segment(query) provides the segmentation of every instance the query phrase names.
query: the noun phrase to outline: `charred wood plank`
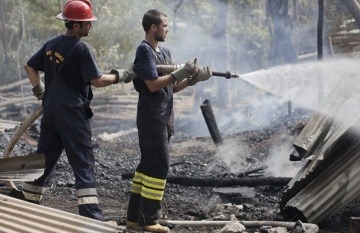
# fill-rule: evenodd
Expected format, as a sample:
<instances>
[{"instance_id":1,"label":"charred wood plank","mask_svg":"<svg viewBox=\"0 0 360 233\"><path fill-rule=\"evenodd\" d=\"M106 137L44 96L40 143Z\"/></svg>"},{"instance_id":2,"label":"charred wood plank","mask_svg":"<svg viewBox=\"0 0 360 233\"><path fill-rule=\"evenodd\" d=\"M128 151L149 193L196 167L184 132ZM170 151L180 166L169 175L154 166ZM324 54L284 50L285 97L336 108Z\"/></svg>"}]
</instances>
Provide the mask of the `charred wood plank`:
<instances>
[{"instance_id":1,"label":"charred wood plank","mask_svg":"<svg viewBox=\"0 0 360 233\"><path fill-rule=\"evenodd\" d=\"M201 106L200 107L205 120L207 126L213 141L216 144L214 145L219 145L223 143L223 140L216 122L215 117L213 113L211 105L210 100L205 100Z\"/></svg>"},{"instance_id":2,"label":"charred wood plank","mask_svg":"<svg viewBox=\"0 0 360 233\"><path fill-rule=\"evenodd\" d=\"M209 187L222 187L245 186L249 187L266 186L286 186L292 178L282 177L271 177L249 178L212 178L214 177L209 178L205 177L206 178L198 178L183 176L175 176L171 175L167 177L167 183L176 184L186 186ZM122 173L122 179L133 179L134 173Z\"/></svg>"},{"instance_id":3,"label":"charred wood plank","mask_svg":"<svg viewBox=\"0 0 360 233\"><path fill-rule=\"evenodd\" d=\"M237 177L241 177L246 176L252 173L257 173L264 170L268 168L268 166L266 165L264 166L260 166L262 167L257 168L242 172L238 174L237 173Z\"/></svg>"}]
</instances>

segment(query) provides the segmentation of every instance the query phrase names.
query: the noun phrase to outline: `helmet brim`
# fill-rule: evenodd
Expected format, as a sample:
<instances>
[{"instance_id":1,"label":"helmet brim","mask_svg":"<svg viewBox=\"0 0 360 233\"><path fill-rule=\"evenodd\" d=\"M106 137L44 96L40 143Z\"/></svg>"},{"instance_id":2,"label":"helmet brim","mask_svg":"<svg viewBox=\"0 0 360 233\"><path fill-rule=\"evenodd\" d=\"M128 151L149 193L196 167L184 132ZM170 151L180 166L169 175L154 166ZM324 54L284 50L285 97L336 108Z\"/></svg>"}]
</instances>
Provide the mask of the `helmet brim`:
<instances>
[{"instance_id":1,"label":"helmet brim","mask_svg":"<svg viewBox=\"0 0 360 233\"><path fill-rule=\"evenodd\" d=\"M91 17L93 18L85 19L78 19L68 18L64 17L63 13L58 13L60 14L56 15L56 18L60 20L67 21L75 21L79 22L84 21L96 21L97 19L97 17L93 16Z\"/></svg>"},{"instance_id":2,"label":"helmet brim","mask_svg":"<svg viewBox=\"0 0 360 233\"><path fill-rule=\"evenodd\" d=\"M62 12L61 14L60 12L57 16L56 14L56 18L60 20L66 20L63 16Z\"/></svg>"}]
</instances>

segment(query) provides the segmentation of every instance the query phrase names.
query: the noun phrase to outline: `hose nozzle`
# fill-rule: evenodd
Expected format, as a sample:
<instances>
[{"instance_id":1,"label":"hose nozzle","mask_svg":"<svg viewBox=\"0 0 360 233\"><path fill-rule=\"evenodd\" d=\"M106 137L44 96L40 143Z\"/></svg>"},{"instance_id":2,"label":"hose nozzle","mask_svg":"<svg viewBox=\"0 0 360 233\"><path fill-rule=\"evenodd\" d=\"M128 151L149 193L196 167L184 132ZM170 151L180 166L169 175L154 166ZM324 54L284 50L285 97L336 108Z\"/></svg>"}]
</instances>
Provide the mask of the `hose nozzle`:
<instances>
[{"instance_id":1,"label":"hose nozzle","mask_svg":"<svg viewBox=\"0 0 360 233\"><path fill-rule=\"evenodd\" d=\"M225 77L227 79L234 78L238 78L239 76L239 75L235 73L231 73L230 71L223 72L219 72L213 71L212 74L212 76L216 76Z\"/></svg>"}]
</instances>

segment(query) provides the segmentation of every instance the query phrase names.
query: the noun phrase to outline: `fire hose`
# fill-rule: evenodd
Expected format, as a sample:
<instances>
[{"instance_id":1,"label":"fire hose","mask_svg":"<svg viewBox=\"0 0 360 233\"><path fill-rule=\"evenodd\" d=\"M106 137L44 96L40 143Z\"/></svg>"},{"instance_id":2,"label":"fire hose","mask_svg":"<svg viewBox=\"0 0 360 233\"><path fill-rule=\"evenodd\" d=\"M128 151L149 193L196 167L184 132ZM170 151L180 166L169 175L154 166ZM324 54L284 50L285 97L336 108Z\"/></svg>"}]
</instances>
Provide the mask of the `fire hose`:
<instances>
[{"instance_id":1,"label":"fire hose","mask_svg":"<svg viewBox=\"0 0 360 233\"><path fill-rule=\"evenodd\" d=\"M5 149L3 154L3 158L7 158L10 157L15 146L21 136L32 123L43 114L43 110L41 106L37 109L24 120L19 126L8 143ZM158 72L170 73L175 70L183 66L185 64L182 64L178 65L157 65L157 68ZM230 71L222 72L212 71L212 76L226 77L225 78L227 79L240 77L237 74L229 72ZM7 181L5 182L6 186L7 186L11 188L15 188L15 186L12 181Z\"/></svg>"},{"instance_id":2,"label":"fire hose","mask_svg":"<svg viewBox=\"0 0 360 233\"><path fill-rule=\"evenodd\" d=\"M177 69L178 69L183 66L184 66L184 64L180 64L178 65L157 65L157 71L159 72L166 73L170 73ZM220 72L216 71L212 71L212 76L224 77L227 79L234 78L238 78L239 76L239 75L235 73L231 73L230 71Z\"/></svg>"},{"instance_id":3,"label":"fire hose","mask_svg":"<svg viewBox=\"0 0 360 233\"><path fill-rule=\"evenodd\" d=\"M9 141L5 149L3 154L3 158L7 158L10 157L15 146L21 136L32 123L43 114L43 110L41 106L32 113L19 125ZM15 188L15 186L12 181L5 181L5 185L10 188Z\"/></svg>"}]
</instances>

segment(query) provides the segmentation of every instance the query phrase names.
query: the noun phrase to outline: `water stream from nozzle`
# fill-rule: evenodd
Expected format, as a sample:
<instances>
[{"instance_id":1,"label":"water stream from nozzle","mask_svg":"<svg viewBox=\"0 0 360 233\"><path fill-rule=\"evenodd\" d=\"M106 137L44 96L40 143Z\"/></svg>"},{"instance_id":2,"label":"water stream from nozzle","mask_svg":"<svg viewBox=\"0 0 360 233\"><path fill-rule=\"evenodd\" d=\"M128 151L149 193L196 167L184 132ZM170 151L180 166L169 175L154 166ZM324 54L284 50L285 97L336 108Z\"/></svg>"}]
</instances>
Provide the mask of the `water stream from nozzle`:
<instances>
[{"instance_id":1,"label":"water stream from nozzle","mask_svg":"<svg viewBox=\"0 0 360 233\"><path fill-rule=\"evenodd\" d=\"M360 72L359 59L333 59L333 60L309 62L295 64L289 65L285 65L257 71L241 75L240 78L259 88L278 96L286 100L290 100L299 106L313 109L317 107L319 103L319 94L320 88L323 88L324 96L333 88L341 82L345 82L350 84L343 90L343 93L339 92L339 94L343 94L349 91L353 91L360 86Z\"/></svg>"},{"instance_id":2,"label":"water stream from nozzle","mask_svg":"<svg viewBox=\"0 0 360 233\"><path fill-rule=\"evenodd\" d=\"M279 98L271 98L271 95L260 95L258 99L249 97L248 105L254 108L254 110L260 109L266 120L271 121L271 116L275 110L272 107L287 101L292 101L294 108L304 108L317 111L322 111L327 109L321 107L326 102L327 106L340 105L331 102L344 102L336 113L337 121L345 122L342 117L350 118L360 114L360 106L358 102L360 90L360 72L359 59L333 59L331 60L310 62L279 66L264 70L257 71L241 75L238 79L233 79L229 80L234 93L238 93L243 84L239 79L243 80L256 87L251 89L251 92L255 92L257 88L276 96ZM291 176L296 174L298 168L287 159L292 148L291 135L282 135L282 138L272 144L273 148L269 148L270 154L266 163L269 167L268 172L275 176ZM224 145L219 150L219 159L229 166L230 171L235 171L244 169L243 161L246 161L247 151L247 145L236 142L229 142L229 140L225 140ZM239 123L238 127L234 117L227 121L231 123L229 128L235 132L241 129L246 130L246 125ZM218 117L219 113L216 113L220 130L224 133L225 126L227 125L223 118ZM261 114L254 114L255 120L251 122L252 126L258 123L266 123L266 121L262 121ZM324 95L323 102L319 103L319 88L323 88ZM240 116L240 110L233 115ZM325 114L331 113L328 111L321 112ZM328 110L332 110L337 109L329 107ZM332 92L335 96L328 96ZM231 109L235 112L236 108ZM269 111L265 110L269 107Z\"/></svg>"}]
</instances>

